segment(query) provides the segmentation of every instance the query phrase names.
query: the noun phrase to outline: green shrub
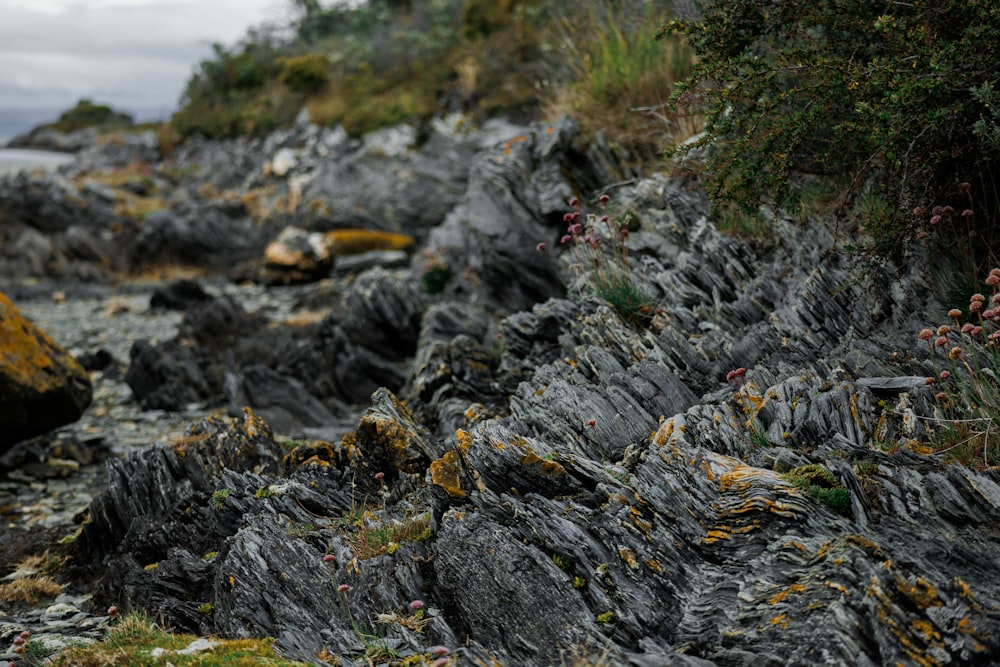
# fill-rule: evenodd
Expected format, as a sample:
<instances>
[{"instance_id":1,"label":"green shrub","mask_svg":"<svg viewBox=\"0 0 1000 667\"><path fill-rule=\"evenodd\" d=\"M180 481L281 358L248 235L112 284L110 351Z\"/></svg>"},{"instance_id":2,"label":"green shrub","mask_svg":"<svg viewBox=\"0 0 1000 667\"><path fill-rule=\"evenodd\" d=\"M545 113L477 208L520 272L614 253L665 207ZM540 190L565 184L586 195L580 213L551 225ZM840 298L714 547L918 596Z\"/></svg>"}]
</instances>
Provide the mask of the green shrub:
<instances>
[{"instance_id":1,"label":"green shrub","mask_svg":"<svg viewBox=\"0 0 1000 667\"><path fill-rule=\"evenodd\" d=\"M103 129L113 129L132 126L134 121L131 115L115 111L106 105L95 104L88 99L81 99L75 107L61 114L57 121L46 126L62 132L69 132L92 127L99 127Z\"/></svg>"},{"instance_id":2,"label":"green shrub","mask_svg":"<svg viewBox=\"0 0 1000 667\"><path fill-rule=\"evenodd\" d=\"M319 91L329 83L331 76L331 68L328 56L324 53L311 53L300 56L278 59L281 69L279 77L281 81L293 91L299 93L311 93Z\"/></svg>"},{"instance_id":3,"label":"green shrub","mask_svg":"<svg viewBox=\"0 0 1000 667\"><path fill-rule=\"evenodd\" d=\"M751 211L762 200L783 204L793 172L853 175L847 199L870 189L891 204L867 230L866 247L880 257L894 256L923 229L911 213L915 208L949 204L960 210L968 206L958 184L971 183L976 223L984 230L995 224L999 207L994 176L1000 154L994 134L996 117L990 91L1000 76L1000 12L993 3L952 0L883 3L860 0L817 0L813 2L777 2L766 0L737 0L708 3L700 20L667 22L660 35L678 32L689 38L699 57L693 77L684 84L676 100L706 114L706 134L694 146L705 147L710 191L717 201L732 201Z\"/></svg>"}]
</instances>

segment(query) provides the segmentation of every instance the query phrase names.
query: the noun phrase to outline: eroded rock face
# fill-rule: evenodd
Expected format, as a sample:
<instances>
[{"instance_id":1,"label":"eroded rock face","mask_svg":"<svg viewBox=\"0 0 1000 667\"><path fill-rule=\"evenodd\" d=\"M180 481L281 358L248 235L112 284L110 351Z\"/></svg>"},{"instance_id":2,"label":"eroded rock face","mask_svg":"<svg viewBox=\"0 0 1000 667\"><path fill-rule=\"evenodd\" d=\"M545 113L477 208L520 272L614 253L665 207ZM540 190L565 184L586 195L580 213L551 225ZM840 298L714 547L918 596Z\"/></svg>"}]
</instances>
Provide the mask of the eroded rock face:
<instances>
[{"instance_id":1,"label":"eroded rock face","mask_svg":"<svg viewBox=\"0 0 1000 667\"><path fill-rule=\"evenodd\" d=\"M77 420L90 403L92 394L90 378L80 364L46 334L25 318L4 294L0 293L0 449L4 449L21 440L48 432L57 427Z\"/></svg>"},{"instance_id":2,"label":"eroded rock face","mask_svg":"<svg viewBox=\"0 0 1000 667\"><path fill-rule=\"evenodd\" d=\"M995 469L961 468L915 443L935 428L935 401L922 379L931 372L916 338L921 315L936 307L918 267L898 276L875 273L866 289L824 228L774 220L778 235L766 255L720 233L708 222L701 197L660 176L615 191L615 202L639 221L628 239L633 273L656 304L644 321L630 321L573 282L571 250L519 264L497 249L517 241L533 259L539 231L562 232L561 212L570 188L560 156L576 155L569 128L557 125L483 155L462 207L434 236L446 253L461 248L493 278L476 292L451 285L433 298L420 291L414 274L374 269L355 277L327 317L293 347L251 346L270 370L236 365L244 384L273 371L293 380L282 387L370 405L346 437L300 443L285 455L256 413L196 425L186 441L115 463L110 491L94 503L79 542L79 559L100 574L99 603L161 610L176 627L208 633L274 636L283 654L310 661L324 651L354 665L379 648L432 660L432 645L445 644L460 664L553 665L576 658L622 665L989 664L1000 660L1000 534L1000 480ZM209 308L182 328L188 349L244 345ZM560 268L569 277L569 298L539 298L562 292L546 280ZM578 163L573 180L582 184L601 167ZM495 318L499 306L517 311Z\"/></svg>"}]
</instances>

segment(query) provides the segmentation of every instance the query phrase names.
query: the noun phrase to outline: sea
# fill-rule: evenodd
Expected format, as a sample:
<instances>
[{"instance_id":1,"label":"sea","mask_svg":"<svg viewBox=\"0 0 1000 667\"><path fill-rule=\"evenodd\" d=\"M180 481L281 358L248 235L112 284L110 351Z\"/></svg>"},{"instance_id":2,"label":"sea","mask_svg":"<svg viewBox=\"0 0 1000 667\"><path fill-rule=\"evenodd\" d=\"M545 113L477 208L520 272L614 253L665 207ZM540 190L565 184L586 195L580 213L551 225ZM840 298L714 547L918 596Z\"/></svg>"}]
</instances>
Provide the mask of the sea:
<instances>
[{"instance_id":1,"label":"sea","mask_svg":"<svg viewBox=\"0 0 1000 667\"><path fill-rule=\"evenodd\" d=\"M0 175L13 173L22 169L35 169L39 168L49 170L54 169L63 164L70 162L73 158L73 154L27 149L0 148Z\"/></svg>"}]
</instances>

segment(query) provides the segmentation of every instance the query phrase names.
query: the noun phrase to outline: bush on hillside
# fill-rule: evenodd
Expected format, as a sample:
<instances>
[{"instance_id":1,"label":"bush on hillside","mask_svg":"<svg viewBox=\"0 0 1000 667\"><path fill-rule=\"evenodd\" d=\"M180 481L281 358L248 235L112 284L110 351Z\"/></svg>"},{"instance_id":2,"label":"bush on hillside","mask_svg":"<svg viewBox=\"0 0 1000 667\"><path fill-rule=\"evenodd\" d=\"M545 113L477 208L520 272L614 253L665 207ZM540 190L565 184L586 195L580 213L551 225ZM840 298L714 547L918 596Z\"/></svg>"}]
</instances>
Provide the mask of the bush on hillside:
<instances>
[{"instance_id":1,"label":"bush on hillside","mask_svg":"<svg viewBox=\"0 0 1000 667\"><path fill-rule=\"evenodd\" d=\"M331 68L328 56L324 53L310 53L304 55L279 59L278 63L281 68L279 79L291 90L298 93L313 93L322 89L330 82L331 74Z\"/></svg>"},{"instance_id":2,"label":"bush on hillside","mask_svg":"<svg viewBox=\"0 0 1000 667\"><path fill-rule=\"evenodd\" d=\"M131 115L115 111L106 105L96 104L87 99L81 99L75 107L61 114L57 122L44 126L63 132L71 132L86 128L95 127L106 129L113 129L132 126L134 122Z\"/></svg>"},{"instance_id":3,"label":"bush on hillside","mask_svg":"<svg viewBox=\"0 0 1000 667\"><path fill-rule=\"evenodd\" d=\"M699 57L697 68L676 99L706 113L706 133L695 146L706 148L709 188L717 202L733 202L751 211L762 199L781 204L789 193L790 177L797 172L851 175L848 200L863 195L868 249L882 257L896 256L907 241L937 232L928 226L934 215L914 215L937 206L972 212L964 218L973 233L988 234L995 226L1000 203L995 177L1000 155L995 135L997 116L990 94L1000 75L1000 11L994 3L947 0L909 2L736 0L707 3L701 19L666 23L660 34L679 32L689 37Z\"/></svg>"}]
</instances>

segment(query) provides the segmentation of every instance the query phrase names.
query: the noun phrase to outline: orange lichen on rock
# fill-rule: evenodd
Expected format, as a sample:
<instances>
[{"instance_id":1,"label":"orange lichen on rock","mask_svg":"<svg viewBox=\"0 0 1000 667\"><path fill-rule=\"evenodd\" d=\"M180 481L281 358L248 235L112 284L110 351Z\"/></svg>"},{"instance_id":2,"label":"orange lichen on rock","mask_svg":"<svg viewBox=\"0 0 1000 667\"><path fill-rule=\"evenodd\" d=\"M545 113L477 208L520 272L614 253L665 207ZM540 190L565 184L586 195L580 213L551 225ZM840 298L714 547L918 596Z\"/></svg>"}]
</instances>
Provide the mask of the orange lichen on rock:
<instances>
[{"instance_id":1,"label":"orange lichen on rock","mask_svg":"<svg viewBox=\"0 0 1000 667\"><path fill-rule=\"evenodd\" d=\"M792 594L803 594L807 587L801 583L794 583L775 595L768 599L768 604L773 605L777 604L785 600L785 598Z\"/></svg>"},{"instance_id":2,"label":"orange lichen on rock","mask_svg":"<svg viewBox=\"0 0 1000 667\"><path fill-rule=\"evenodd\" d=\"M459 452L464 453L470 448L474 440L474 438L471 433L463 429L456 429L456 448Z\"/></svg>"},{"instance_id":3,"label":"orange lichen on rock","mask_svg":"<svg viewBox=\"0 0 1000 667\"><path fill-rule=\"evenodd\" d=\"M0 293L0 390L0 445L13 443L78 419L91 400L92 390L89 375L75 359L35 325L25 318L4 294Z\"/></svg>"},{"instance_id":4,"label":"orange lichen on rock","mask_svg":"<svg viewBox=\"0 0 1000 667\"><path fill-rule=\"evenodd\" d=\"M357 229L339 229L325 233L325 239L333 254L338 256L355 254L377 250L400 250L409 251L413 249L416 243L415 239L410 235L377 230Z\"/></svg>"},{"instance_id":5,"label":"orange lichen on rock","mask_svg":"<svg viewBox=\"0 0 1000 667\"><path fill-rule=\"evenodd\" d=\"M543 476L562 476L567 474L562 465L555 461L544 459L540 457L533 451L529 451L521 457L521 464L531 469L536 473Z\"/></svg>"},{"instance_id":6,"label":"orange lichen on rock","mask_svg":"<svg viewBox=\"0 0 1000 667\"><path fill-rule=\"evenodd\" d=\"M461 487L460 474L460 456L457 450L452 450L445 453L441 458L431 462L429 469L431 482L441 488L450 496L456 498L464 498L467 494Z\"/></svg>"}]
</instances>

